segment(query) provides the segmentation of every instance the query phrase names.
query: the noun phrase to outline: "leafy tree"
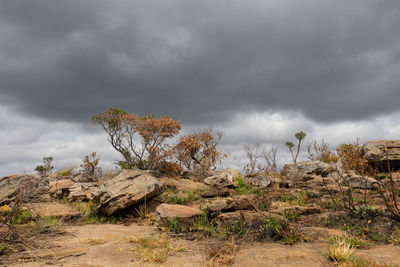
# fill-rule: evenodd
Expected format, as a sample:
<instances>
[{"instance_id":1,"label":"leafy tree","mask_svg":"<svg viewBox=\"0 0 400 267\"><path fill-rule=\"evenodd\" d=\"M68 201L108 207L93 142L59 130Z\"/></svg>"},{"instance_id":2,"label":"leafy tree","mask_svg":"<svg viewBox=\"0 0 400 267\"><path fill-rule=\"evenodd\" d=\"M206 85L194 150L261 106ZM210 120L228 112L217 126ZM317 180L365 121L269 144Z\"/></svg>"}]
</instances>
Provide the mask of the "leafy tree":
<instances>
[{"instance_id":1,"label":"leafy tree","mask_svg":"<svg viewBox=\"0 0 400 267\"><path fill-rule=\"evenodd\" d=\"M52 160L53 162L53 157L44 157L43 160L44 165L40 165L36 166L35 171L36 171L41 175L45 175L51 172L52 168L53 170L54 168L51 164Z\"/></svg>"},{"instance_id":2,"label":"leafy tree","mask_svg":"<svg viewBox=\"0 0 400 267\"><path fill-rule=\"evenodd\" d=\"M100 113L92 117L92 121L102 127L108 135L108 140L115 149L120 152L124 159L123 163L127 168L150 169L157 169L158 165L172 155L170 144L166 144L166 140L178 134L182 126L180 122L165 116L157 118L153 115L138 117L137 115L128 113L119 109L112 108L103 113Z\"/></svg>"}]
</instances>

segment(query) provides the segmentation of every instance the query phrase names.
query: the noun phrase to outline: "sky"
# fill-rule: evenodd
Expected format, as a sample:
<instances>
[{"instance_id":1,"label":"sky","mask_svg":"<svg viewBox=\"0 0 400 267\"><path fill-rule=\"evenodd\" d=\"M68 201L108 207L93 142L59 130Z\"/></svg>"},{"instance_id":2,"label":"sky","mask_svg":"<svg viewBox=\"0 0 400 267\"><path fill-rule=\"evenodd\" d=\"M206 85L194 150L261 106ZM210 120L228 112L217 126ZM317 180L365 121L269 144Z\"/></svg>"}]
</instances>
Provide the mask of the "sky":
<instances>
[{"instance_id":1,"label":"sky","mask_svg":"<svg viewBox=\"0 0 400 267\"><path fill-rule=\"evenodd\" d=\"M42 0L0 0L0 151L0 176L33 171L45 156L53 156L55 168L78 167L86 154L96 151L103 165L111 168L120 157L107 142L105 132L91 123L91 117L112 107L118 108L140 115L152 114L167 115L181 120L184 134L210 127L225 132L219 148L230 155L222 167L241 168L246 162L242 146L261 143L268 147L278 147L279 164L290 162L290 155L284 145L285 141L294 141L294 133L300 131L308 133L305 142L325 140L333 150L339 143L383 139L399 139L400 132L400 0L339 0L331 1L309 0L141 0L74 0L64 1ZM304 150L299 157L307 159Z\"/></svg>"}]
</instances>

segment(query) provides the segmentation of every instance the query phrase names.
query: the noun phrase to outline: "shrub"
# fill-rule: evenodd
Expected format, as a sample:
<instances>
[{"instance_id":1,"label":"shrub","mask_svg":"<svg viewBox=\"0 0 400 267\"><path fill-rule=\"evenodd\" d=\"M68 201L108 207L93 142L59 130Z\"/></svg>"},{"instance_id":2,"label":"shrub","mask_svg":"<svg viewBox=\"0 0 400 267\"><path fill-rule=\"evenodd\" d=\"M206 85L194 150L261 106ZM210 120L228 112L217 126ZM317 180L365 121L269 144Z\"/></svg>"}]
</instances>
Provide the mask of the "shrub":
<instances>
[{"instance_id":1,"label":"shrub","mask_svg":"<svg viewBox=\"0 0 400 267\"><path fill-rule=\"evenodd\" d=\"M96 157L96 152L92 152L90 155L86 155L84 159L83 158L83 162L81 165L82 170L83 174L89 177L93 180L95 180L101 173L101 168L98 167L99 159L100 158Z\"/></svg>"},{"instance_id":2,"label":"shrub","mask_svg":"<svg viewBox=\"0 0 400 267\"><path fill-rule=\"evenodd\" d=\"M177 135L181 128L181 123L177 120L172 119L166 116L157 118L153 115L138 117L137 115L128 113L119 109L113 108L103 113L100 113L92 117L92 121L102 127L108 135L108 140L111 144L124 158L124 166L129 169L133 168L144 169L157 169L160 163L172 156L171 148L165 141Z\"/></svg>"},{"instance_id":3,"label":"shrub","mask_svg":"<svg viewBox=\"0 0 400 267\"><path fill-rule=\"evenodd\" d=\"M337 151L338 155L341 160L343 167L347 170L353 170L357 173L362 175L366 175L371 172L368 162L363 155L361 150L361 146L360 145L356 143L357 144L342 144L337 147Z\"/></svg>"},{"instance_id":4,"label":"shrub","mask_svg":"<svg viewBox=\"0 0 400 267\"><path fill-rule=\"evenodd\" d=\"M206 177L211 171L216 169L216 165L222 161L223 156L217 151L217 147L222 137L222 132L218 131L216 132L216 136L213 135L211 128L198 133L196 133L181 137L177 145L174 146L173 152L175 157L182 166L189 170L193 170L199 177Z\"/></svg>"},{"instance_id":5,"label":"shrub","mask_svg":"<svg viewBox=\"0 0 400 267\"><path fill-rule=\"evenodd\" d=\"M178 176L182 173L183 169L179 164L175 162L170 162L165 161L161 162L158 168L158 171L167 176L174 177Z\"/></svg>"}]
</instances>

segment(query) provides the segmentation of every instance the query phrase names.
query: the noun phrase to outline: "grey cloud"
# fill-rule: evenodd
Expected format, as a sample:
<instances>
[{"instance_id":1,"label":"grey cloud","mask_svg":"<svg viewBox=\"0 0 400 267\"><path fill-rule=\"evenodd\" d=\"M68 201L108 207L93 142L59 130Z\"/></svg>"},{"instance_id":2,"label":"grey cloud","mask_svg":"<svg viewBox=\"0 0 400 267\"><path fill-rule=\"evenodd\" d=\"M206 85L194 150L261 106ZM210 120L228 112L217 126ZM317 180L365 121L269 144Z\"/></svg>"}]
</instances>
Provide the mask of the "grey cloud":
<instances>
[{"instance_id":1,"label":"grey cloud","mask_svg":"<svg viewBox=\"0 0 400 267\"><path fill-rule=\"evenodd\" d=\"M253 111L288 110L301 113L316 121L358 120L399 110L397 101L400 97L399 80L400 2L396 1L271 1L206 1L160 0L153 1L0 1L0 44L0 85L0 101L16 104L21 112L48 119L81 122L87 122L92 115L111 107L118 107L140 114L165 114L180 118L185 124L203 124L227 121L234 114Z\"/></svg>"}]
</instances>

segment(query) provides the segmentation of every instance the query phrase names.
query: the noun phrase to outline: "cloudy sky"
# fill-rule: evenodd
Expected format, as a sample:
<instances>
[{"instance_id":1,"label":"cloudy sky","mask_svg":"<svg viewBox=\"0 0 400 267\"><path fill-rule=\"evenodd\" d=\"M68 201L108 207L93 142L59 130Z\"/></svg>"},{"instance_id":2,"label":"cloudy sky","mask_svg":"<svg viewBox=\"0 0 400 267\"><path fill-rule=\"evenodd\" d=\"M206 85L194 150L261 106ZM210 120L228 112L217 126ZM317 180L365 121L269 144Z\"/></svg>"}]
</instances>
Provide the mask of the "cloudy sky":
<instances>
[{"instance_id":1,"label":"cloudy sky","mask_svg":"<svg viewBox=\"0 0 400 267\"><path fill-rule=\"evenodd\" d=\"M306 141L323 139L333 147L340 143L400 137L400 0L339 0L331 1L309 0L142 0L72 0L64 1L42 0L0 0L0 151L0 175L33 170L44 156L54 156L56 168L78 166L84 155L96 151L105 165L111 166L120 157L107 142L101 129L91 124L90 117L111 107L117 107L139 115L149 114L168 115L180 119L186 132L211 127L225 132L221 149L231 155L224 165L240 167L243 162L243 145L259 142L277 148L281 164L290 159L283 142L294 139L293 134L302 130L308 134Z\"/></svg>"}]
</instances>

